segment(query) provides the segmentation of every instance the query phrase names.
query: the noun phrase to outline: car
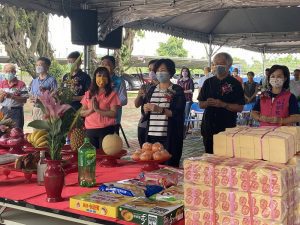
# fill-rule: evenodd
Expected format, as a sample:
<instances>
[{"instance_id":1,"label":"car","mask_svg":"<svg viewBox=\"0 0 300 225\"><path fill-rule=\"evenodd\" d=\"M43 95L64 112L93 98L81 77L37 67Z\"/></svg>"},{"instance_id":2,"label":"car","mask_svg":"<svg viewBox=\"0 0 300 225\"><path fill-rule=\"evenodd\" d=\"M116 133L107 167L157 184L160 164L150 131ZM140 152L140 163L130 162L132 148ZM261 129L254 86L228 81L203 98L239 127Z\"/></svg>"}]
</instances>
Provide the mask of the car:
<instances>
[{"instance_id":1,"label":"car","mask_svg":"<svg viewBox=\"0 0 300 225\"><path fill-rule=\"evenodd\" d=\"M122 76L125 82L126 88L126 90L130 91L131 90L139 90L144 82L143 81L143 75L139 74L123 74Z\"/></svg>"}]
</instances>

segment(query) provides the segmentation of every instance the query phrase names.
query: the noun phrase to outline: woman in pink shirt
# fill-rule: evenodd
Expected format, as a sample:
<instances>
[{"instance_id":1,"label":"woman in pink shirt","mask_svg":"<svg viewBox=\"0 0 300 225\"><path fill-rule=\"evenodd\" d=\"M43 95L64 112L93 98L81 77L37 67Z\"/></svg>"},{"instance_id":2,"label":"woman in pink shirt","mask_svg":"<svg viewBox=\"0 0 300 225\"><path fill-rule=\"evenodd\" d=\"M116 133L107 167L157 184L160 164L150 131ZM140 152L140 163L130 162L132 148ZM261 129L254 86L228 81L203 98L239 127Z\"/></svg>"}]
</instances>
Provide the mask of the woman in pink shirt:
<instances>
[{"instance_id":1,"label":"woman in pink shirt","mask_svg":"<svg viewBox=\"0 0 300 225\"><path fill-rule=\"evenodd\" d=\"M102 141L105 136L109 134L113 134L115 131L116 120L115 120L117 108L121 106L117 93L112 90L112 84L108 69L104 67L98 67L95 71L93 77L92 83L89 91L87 91L81 101L82 106L81 111L81 116L86 118L85 119L86 136L89 137L91 143L98 149L102 149Z\"/></svg>"}]
</instances>

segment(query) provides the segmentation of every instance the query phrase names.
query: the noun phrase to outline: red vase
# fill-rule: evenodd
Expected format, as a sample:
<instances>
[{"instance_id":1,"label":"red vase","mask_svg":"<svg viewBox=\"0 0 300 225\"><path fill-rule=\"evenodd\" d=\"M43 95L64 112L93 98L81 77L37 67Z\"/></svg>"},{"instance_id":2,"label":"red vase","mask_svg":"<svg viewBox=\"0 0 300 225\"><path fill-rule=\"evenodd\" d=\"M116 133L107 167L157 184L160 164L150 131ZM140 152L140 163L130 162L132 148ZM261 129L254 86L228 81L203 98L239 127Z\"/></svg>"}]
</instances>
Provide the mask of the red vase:
<instances>
[{"instance_id":1,"label":"red vase","mask_svg":"<svg viewBox=\"0 0 300 225\"><path fill-rule=\"evenodd\" d=\"M64 179L65 175L61 164L61 160L47 160L47 168L44 174L44 183L47 195L47 202L58 202L63 200L61 196L62 191L64 184Z\"/></svg>"}]
</instances>

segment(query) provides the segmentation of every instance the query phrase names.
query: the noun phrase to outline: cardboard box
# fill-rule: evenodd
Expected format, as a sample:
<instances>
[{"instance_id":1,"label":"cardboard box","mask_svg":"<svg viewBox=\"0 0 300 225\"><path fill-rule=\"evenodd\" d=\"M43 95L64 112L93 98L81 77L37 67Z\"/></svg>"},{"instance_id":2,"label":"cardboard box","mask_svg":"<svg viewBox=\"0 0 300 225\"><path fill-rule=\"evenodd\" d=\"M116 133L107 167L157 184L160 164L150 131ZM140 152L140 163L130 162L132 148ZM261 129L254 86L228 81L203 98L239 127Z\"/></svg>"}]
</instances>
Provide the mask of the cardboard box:
<instances>
[{"instance_id":1,"label":"cardboard box","mask_svg":"<svg viewBox=\"0 0 300 225\"><path fill-rule=\"evenodd\" d=\"M163 201L152 201L148 199L144 198L138 198L119 207L118 214L118 218L132 223L146 225L170 225L184 218L183 213L184 211L183 204L174 204L169 202Z\"/></svg>"},{"instance_id":2,"label":"cardboard box","mask_svg":"<svg viewBox=\"0 0 300 225\"><path fill-rule=\"evenodd\" d=\"M214 154L221 156L236 157L252 159L263 159L272 162L281 163L285 163L295 155L297 146L296 133L292 129L278 130L275 128L254 128L248 127L243 129L227 129L223 132L214 135Z\"/></svg>"},{"instance_id":3,"label":"cardboard box","mask_svg":"<svg viewBox=\"0 0 300 225\"><path fill-rule=\"evenodd\" d=\"M131 201L135 199L136 198L128 197L111 193L102 192L97 190L95 190L80 195L74 196L70 198L70 208L95 214L103 215L108 217L117 218L118 211L118 207L123 204Z\"/></svg>"}]
</instances>

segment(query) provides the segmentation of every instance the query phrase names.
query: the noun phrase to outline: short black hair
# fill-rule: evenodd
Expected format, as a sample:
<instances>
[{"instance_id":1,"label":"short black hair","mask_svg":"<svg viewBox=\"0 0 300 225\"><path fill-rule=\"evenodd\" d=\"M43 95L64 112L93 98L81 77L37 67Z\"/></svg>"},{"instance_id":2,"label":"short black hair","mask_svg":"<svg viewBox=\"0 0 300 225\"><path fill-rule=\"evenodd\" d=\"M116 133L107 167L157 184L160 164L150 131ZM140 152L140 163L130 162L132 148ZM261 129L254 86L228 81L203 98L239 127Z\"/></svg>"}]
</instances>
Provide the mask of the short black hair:
<instances>
[{"instance_id":1,"label":"short black hair","mask_svg":"<svg viewBox=\"0 0 300 225\"><path fill-rule=\"evenodd\" d=\"M174 61L170 59L166 58L168 59L159 59L155 64L154 68L154 72L156 73L159 67L163 64L165 65L170 75L170 77L173 77L176 72L175 65Z\"/></svg>"},{"instance_id":2,"label":"short black hair","mask_svg":"<svg viewBox=\"0 0 300 225\"><path fill-rule=\"evenodd\" d=\"M43 61L49 68L51 65L51 60L49 58L45 57L40 57L36 60L39 61Z\"/></svg>"},{"instance_id":3,"label":"short black hair","mask_svg":"<svg viewBox=\"0 0 300 225\"><path fill-rule=\"evenodd\" d=\"M106 59L110 61L111 61L111 62L115 68L116 61L114 56L106 55L102 57L101 60L105 60Z\"/></svg>"},{"instance_id":4,"label":"short black hair","mask_svg":"<svg viewBox=\"0 0 300 225\"><path fill-rule=\"evenodd\" d=\"M264 70L269 72L270 70L270 68L267 68Z\"/></svg>"},{"instance_id":5,"label":"short black hair","mask_svg":"<svg viewBox=\"0 0 300 225\"><path fill-rule=\"evenodd\" d=\"M68 58L77 59L80 55L81 54L77 51L73 51L75 52L71 52L68 56L67 58L70 59Z\"/></svg>"},{"instance_id":6,"label":"short black hair","mask_svg":"<svg viewBox=\"0 0 300 225\"><path fill-rule=\"evenodd\" d=\"M300 69L296 69L295 68L294 73L300 72Z\"/></svg>"},{"instance_id":7,"label":"short black hair","mask_svg":"<svg viewBox=\"0 0 300 225\"><path fill-rule=\"evenodd\" d=\"M246 74L252 76L254 77L255 75L253 71L250 71Z\"/></svg>"},{"instance_id":8,"label":"short black hair","mask_svg":"<svg viewBox=\"0 0 300 225\"><path fill-rule=\"evenodd\" d=\"M154 64L159 60L157 59L152 59L154 60L150 60L148 64L148 66L152 64Z\"/></svg>"},{"instance_id":9,"label":"short black hair","mask_svg":"<svg viewBox=\"0 0 300 225\"><path fill-rule=\"evenodd\" d=\"M274 65L270 68L269 72L268 81L269 85L271 74L273 73L277 70L282 70L285 78L286 78L286 80L283 85L283 89L287 89L289 88L290 76L290 72L287 66L281 65Z\"/></svg>"}]
</instances>

